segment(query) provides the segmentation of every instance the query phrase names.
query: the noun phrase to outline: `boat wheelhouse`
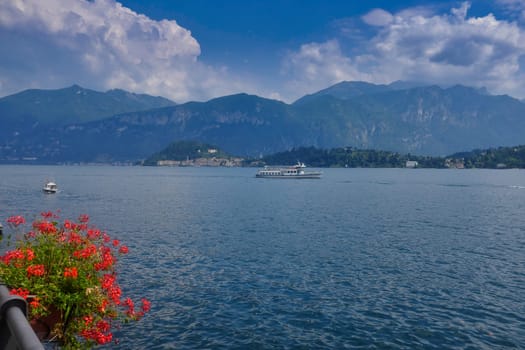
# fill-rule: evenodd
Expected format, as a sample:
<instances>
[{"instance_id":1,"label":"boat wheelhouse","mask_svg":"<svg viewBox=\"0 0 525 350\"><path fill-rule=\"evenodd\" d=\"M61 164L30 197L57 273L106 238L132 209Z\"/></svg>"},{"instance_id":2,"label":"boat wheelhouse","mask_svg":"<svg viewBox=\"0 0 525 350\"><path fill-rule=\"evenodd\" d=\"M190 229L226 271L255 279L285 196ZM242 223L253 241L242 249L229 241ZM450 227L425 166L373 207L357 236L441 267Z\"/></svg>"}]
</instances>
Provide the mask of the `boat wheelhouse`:
<instances>
[{"instance_id":1,"label":"boat wheelhouse","mask_svg":"<svg viewBox=\"0 0 525 350\"><path fill-rule=\"evenodd\" d=\"M58 190L57 184L54 182L48 182L44 185L43 190L43 192L46 193L53 194L51 193L56 193Z\"/></svg>"}]
</instances>

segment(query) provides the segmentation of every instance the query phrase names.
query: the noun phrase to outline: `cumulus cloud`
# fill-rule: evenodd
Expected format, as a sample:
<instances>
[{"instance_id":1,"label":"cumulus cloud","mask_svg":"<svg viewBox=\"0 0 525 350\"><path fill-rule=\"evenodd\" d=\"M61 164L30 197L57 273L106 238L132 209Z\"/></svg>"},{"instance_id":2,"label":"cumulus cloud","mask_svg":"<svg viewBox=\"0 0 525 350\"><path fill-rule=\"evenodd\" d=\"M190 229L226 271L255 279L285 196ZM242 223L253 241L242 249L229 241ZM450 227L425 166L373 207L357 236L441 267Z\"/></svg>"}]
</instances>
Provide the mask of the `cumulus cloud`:
<instances>
[{"instance_id":1,"label":"cumulus cloud","mask_svg":"<svg viewBox=\"0 0 525 350\"><path fill-rule=\"evenodd\" d=\"M320 89L344 80L370 80L371 78L369 74L359 71L358 66L358 62L344 55L337 40L332 40L322 43L311 43L302 45L299 51L290 53L287 57L286 61L283 67L283 73L288 76L286 87L289 91L296 91L295 98L306 92L305 89L313 90Z\"/></svg>"},{"instance_id":2,"label":"cumulus cloud","mask_svg":"<svg viewBox=\"0 0 525 350\"><path fill-rule=\"evenodd\" d=\"M0 60L0 96L28 88L58 88L76 83L88 87L102 90L114 88L165 96L179 101L194 97L204 98L225 92L223 81L230 81L232 88L243 86L227 75L227 71L207 66L199 62L200 46L189 30L182 27L173 20L156 21L130 10L114 0L69 0L5 0L0 2L0 45L2 49Z\"/></svg>"},{"instance_id":3,"label":"cumulus cloud","mask_svg":"<svg viewBox=\"0 0 525 350\"><path fill-rule=\"evenodd\" d=\"M343 80L360 80L378 83L388 83L395 80L417 80L449 85L457 83L486 87L493 92L525 98L525 32L519 19L525 10L525 0L494 0L508 12L518 13L510 20L500 20L490 13L480 17L469 16L470 3L466 2L446 13L437 13L438 8L420 6L393 13L377 8L358 18L349 18L337 22L340 36L321 42L305 43L284 57L280 80L272 87L262 88L262 79L256 84L253 76L243 77L225 67L209 66L200 61L201 47L190 31L182 27L174 19L157 21L128 9L115 0L0 0L0 97L29 88L61 88L76 83L89 88L100 90L118 88L171 98L178 102L201 100L237 92L245 92L284 99L289 101Z\"/></svg>"},{"instance_id":4,"label":"cumulus cloud","mask_svg":"<svg viewBox=\"0 0 525 350\"><path fill-rule=\"evenodd\" d=\"M462 84L476 86L484 86L494 93L506 93L521 98L525 97L525 31L515 22L499 20L491 13L481 17L468 17L469 3L463 3L460 7L451 9L447 14L432 14L420 8L416 11L407 10L394 14L389 21L371 21L369 17L362 17L367 24L376 26L381 22L381 27L360 50L360 54L346 55L339 49L345 42L343 38L322 43L311 43L303 45L298 51L292 53L286 58L285 67L295 78L295 85L308 87L310 93L319 87L318 82L324 83L343 76L347 80L365 80L378 83L386 83L397 80L425 81L440 84Z\"/></svg>"},{"instance_id":5,"label":"cumulus cloud","mask_svg":"<svg viewBox=\"0 0 525 350\"><path fill-rule=\"evenodd\" d=\"M450 15L423 16L409 17L396 16L393 24L373 38L371 50L377 59L377 69L387 74L392 70L397 72L397 79L419 79L423 78L440 83L458 83L482 85L499 92L517 93L522 96L525 91L523 80L524 67L519 66L519 58L525 54L525 32L515 23L498 20L491 14L481 17L468 17L468 2L459 8L452 10Z\"/></svg>"},{"instance_id":6,"label":"cumulus cloud","mask_svg":"<svg viewBox=\"0 0 525 350\"><path fill-rule=\"evenodd\" d=\"M375 26L385 26L391 23L393 19L393 15L388 12L384 10L380 9L373 9L373 10L369 12L365 15L362 18L364 22L370 25Z\"/></svg>"}]
</instances>

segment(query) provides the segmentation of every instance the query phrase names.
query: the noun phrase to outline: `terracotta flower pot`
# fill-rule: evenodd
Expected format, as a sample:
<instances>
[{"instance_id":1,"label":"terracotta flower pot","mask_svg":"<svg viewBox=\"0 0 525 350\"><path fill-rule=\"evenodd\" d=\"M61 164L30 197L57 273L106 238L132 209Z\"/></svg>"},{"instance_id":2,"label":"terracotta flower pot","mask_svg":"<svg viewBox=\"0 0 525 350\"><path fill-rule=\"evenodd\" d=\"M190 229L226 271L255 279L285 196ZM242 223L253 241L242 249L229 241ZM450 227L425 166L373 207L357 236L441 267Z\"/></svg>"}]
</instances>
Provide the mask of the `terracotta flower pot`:
<instances>
[{"instance_id":1,"label":"terracotta flower pot","mask_svg":"<svg viewBox=\"0 0 525 350\"><path fill-rule=\"evenodd\" d=\"M49 341L56 340L57 336L56 331L56 327L62 323L62 317L61 312L57 309L53 307L48 315L30 320L30 324L38 338L43 341Z\"/></svg>"}]
</instances>

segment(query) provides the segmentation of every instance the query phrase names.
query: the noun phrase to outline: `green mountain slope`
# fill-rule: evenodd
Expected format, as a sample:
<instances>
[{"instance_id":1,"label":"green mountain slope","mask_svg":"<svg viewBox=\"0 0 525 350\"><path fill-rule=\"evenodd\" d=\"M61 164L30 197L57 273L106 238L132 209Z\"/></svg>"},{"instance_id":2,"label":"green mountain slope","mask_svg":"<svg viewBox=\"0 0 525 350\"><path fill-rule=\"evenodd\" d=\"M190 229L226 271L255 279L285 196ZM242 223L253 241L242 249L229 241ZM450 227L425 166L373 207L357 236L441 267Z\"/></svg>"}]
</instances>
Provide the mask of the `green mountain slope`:
<instances>
[{"instance_id":1,"label":"green mountain slope","mask_svg":"<svg viewBox=\"0 0 525 350\"><path fill-rule=\"evenodd\" d=\"M314 167L376 167L399 168L406 167L406 161L417 161L417 168L443 168L450 167L500 169L516 168L525 169L525 145L509 147L502 147L458 153L444 157L417 156L378 150L362 150L350 147L326 149L319 149L312 147L301 147L290 150L269 155L257 160L258 163L270 165L295 164L298 160Z\"/></svg>"},{"instance_id":2,"label":"green mountain slope","mask_svg":"<svg viewBox=\"0 0 525 350\"><path fill-rule=\"evenodd\" d=\"M320 95L294 107L300 110L303 115L308 117L310 135L317 137L317 141L309 139L311 145L325 148L348 145L365 149L378 149L432 155L444 155L463 150L520 144L525 141L525 105L519 101L507 96L493 96L482 94L479 90L461 86L457 86L445 89L435 86L429 86L402 90L388 91L341 99L328 95Z\"/></svg>"},{"instance_id":3,"label":"green mountain slope","mask_svg":"<svg viewBox=\"0 0 525 350\"><path fill-rule=\"evenodd\" d=\"M5 124L12 123L19 125L25 125L37 123L41 124L64 125L70 123L86 122L100 119L123 113L175 105L175 103L165 98L127 92L123 90L110 90L106 92L99 92L83 88L77 85L66 88L55 90L28 90L12 95L0 99L0 121Z\"/></svg>"},{"instance_id":4,"label":"green mountain slope","mask_svg":"<svg viewBox=\"0 0 525 350\"><path fill-rule=\"evenodd\" d=\"M525 104L508 96L491 96L480 90L462 86L443 88L436 86L413 87L409 84L396 83L388 86L360 84L341 84L305 98L299 103L289 104L252 95L242 94L221 97L205 102L191 102L179 105L122 113L108 118L86 122L79 119L66 125L55 125L51 127L31 128L23 132L9 134L0 139L0 160L24 157L35 157L47 162L68 161L134 161L145 158L178 140L191 140L215 145L231 154L247 157L257 157L299 147L313 147L324 149L347 147L382 150L404 154L442 156L462 151L525 144Z\"/></svg>"},{"instance_id":5,"label":"green mountain slope","mask_svg":"<svg viewBox=\"0 0 525 350\"><path fill-rule=\"evenodd\" d=\"M352 82L344 81L327 88L313 94L307 95L301 98L294 102L294 104L301 104L321 96L332 96L338 99L348 99L353 97L382 92L389 91L390 87L386 85L377 85L365 82L356 81Z\"/></svg>"},{"instance_id":6,"label":"green mountain slope","mask_svg":"<svg viewBox=\"0 0 525 350\"><path fill-rule=\"evenodd\" d=\"M469 152L462 152L451 155L449 158L461 160L466 168L489 168L493 169L510 168L525 168L525 145L519 145L521 146L505 147L501 147L490 149L480 150L476 150Z\"/></svg>"},{"instance_id":7,"label":"green mountain slope","mask_svg":"<svg viewBox=\"0 0 525 350\"><path fill-rule=\"evenodd\" d=\"M331 96L340 99L345 100L360 96L385 92L389 91L406 90L419 87L423 87L427 85L421 83L397 81L387 85L380 84L380 85L359 81L344 81L312 94L307 95L300 98L293 103L296 105L310 101L322 96Z\"/></svg>"}]
</instances>

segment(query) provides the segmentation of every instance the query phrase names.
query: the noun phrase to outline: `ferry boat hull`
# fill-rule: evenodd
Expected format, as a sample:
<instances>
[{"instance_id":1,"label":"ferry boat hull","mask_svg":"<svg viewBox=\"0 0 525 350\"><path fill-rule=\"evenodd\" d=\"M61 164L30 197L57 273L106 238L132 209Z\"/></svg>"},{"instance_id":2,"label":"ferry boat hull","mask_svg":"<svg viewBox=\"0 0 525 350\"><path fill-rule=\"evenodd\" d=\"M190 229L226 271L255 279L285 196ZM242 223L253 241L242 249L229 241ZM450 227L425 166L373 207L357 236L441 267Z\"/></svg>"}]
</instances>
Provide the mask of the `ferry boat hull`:
<instances>
[{"instance_id":1,"label":"ferry boat hull","mask_svg":"<svg viewBox=\"0 0 525 350\"><path fill-rule=\"evenodd\" d=\"M320 179L321 177L321 173L306 173L308 174L292 175L270 175L256 174L257 179L258 178L265 178L294 179Z\"/></svg>"},{"instance_id":2,"label":"ferry boat hull","mask_svg":"<svg viewBox=\"0 0 525 350\"><path fill-rule=\"evenodd\" d=\"M297 165L288 167L270 167L266 166L262 169L261 169L256 173L256 177L259 178L298 179L319 179L323 173L319 172L304 171L305 165L302 163L298 163Z\"/></svg>"}]
</instances>

